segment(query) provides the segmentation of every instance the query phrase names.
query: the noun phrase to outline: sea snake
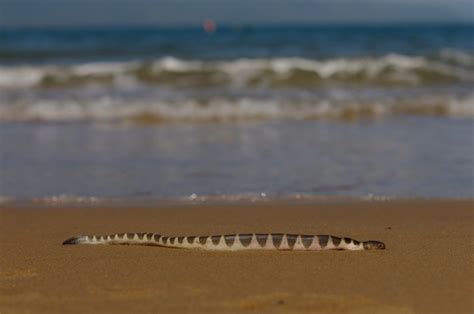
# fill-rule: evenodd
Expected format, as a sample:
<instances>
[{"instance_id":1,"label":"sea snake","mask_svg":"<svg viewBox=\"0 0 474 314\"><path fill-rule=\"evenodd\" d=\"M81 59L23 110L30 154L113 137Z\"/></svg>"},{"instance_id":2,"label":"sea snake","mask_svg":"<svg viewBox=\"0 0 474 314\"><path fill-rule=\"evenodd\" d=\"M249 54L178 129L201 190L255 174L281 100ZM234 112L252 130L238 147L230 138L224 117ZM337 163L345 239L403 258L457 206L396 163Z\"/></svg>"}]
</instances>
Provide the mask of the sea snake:
<instances>
[{"instance_id":1,"label":"sea snake","mask_svg":"<svg viewBox=\"0 0 474 314\"><path fill-rule=\"evenodd\" d=\"M276 233L236 234L205 236L179 236L175 237L164 236L154 233L127 233L125 234L120 234L101 236L75 236L64 241L62 245L71 244L113 244L136 245L148 245L172 248L198 249L224 251L257 250L357 250L385 249L385 244L379 241L365 241L361 242L347 237L342 238L328 235L307 235Z\"/></svg>"}]
</instances>

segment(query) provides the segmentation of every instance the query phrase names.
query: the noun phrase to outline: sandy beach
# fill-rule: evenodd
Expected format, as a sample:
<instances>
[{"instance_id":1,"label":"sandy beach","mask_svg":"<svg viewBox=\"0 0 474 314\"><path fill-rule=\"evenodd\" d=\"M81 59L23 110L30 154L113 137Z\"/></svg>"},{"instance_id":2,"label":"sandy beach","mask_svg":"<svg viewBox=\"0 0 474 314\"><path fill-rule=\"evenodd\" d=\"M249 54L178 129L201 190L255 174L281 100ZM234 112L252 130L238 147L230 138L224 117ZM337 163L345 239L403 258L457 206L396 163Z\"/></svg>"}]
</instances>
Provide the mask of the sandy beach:
<instances>
[{"instance_id":1,"label":"sandy beach","mask_svg":"<svg viewBox=\"0 0 474 314\"><path fill-rule=\"evenodd\" d=\"M64 204L3 204L0 210L0 313L160 312L207 312L230 313L250 312L317 313L473 313L473 201L371 201L333 200L289 202L285 201L220 203L171 203L126 205L106 204L83 206ZM158 232L171 235L198 235L251 232L284 232L346 236L361 240L374 239L384 241L388 247L385 251L265 252L212 252L140 246L61 246L62 240L77 234L112 234L119 232Z\"/></svg>"}]
</instances>

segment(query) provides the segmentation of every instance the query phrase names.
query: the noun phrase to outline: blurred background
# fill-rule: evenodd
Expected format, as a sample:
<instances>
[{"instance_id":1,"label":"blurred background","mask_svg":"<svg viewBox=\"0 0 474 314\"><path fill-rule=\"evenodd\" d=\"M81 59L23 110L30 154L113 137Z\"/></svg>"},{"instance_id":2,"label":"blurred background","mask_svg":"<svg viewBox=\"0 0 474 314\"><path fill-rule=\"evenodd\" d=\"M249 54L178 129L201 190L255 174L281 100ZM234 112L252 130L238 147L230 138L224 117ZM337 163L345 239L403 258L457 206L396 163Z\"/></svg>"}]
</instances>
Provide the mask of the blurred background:
<instances>
[{"instance_id":1,"label":"blurred background","mask_svg":"<svg viewBox=\"0 0 474 314\"><path fill-rule=\"evenodd\" d=\"M0 0L0 197L21 199L42 198L90 199L101 198L150 199L214 196L224 198L265 198L329 196L382 197L472 197L474 190L474 145L473 131L474 103L474 1L423 0L297 1L204 0L200 1L104 0Z\"/></svg>"}]
</instances>

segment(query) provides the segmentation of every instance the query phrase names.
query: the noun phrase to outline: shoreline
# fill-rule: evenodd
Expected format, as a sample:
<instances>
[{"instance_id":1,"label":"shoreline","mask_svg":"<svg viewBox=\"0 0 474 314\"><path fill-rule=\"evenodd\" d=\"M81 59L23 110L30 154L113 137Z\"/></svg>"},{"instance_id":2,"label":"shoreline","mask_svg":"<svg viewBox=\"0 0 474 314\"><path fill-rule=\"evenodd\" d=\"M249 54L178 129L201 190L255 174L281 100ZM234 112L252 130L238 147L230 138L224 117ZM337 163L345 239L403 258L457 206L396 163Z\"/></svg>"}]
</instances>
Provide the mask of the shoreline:
<instances>
[{"instance_id":1,"label":"shoreline","mask_svg":"<svg viewBox=\"0 0 474 314\"><path fill-rule=\"evenodd\" d=\"M138 198L132 197L126 198L86 196L60 195L31 198L18 198L7 196L0 196L0 209L5 208L45 208L61 206L62 207L106 208L115 207L148 207L185 206L189 205L198 206L215 206L219 205L230 206L238 205L281 204L294 205L328 203L340 203L403 202L474 202L474 198L468 196L464 197L452 197L448 196L436 197L424 197L396 196L369 194L361 196L320 195L302 194L293 194L285 196L275 196L264 193L260 193L227 195L199 195L194 194L174 197L150 197Z\"/></svg>"},{"instance_id":2,"label":"shoreline","mask_svg":"<svg viewBox=\"0 0 474 314\"><path fill-rule=\"evenodd\" d=\"M171 202L87 204L48 203L44 204L21 202L0 204L0 250L0 312L17 313L27 312L46 313L81 312L217 312L236 313L254 311L258 312L311 313L472 313L473 282L472 243L473 200L359 200L340 198L332 199L288 201L280 200L221 202ZM123 232L157 232L168 235L203 235L252 232L283 232L345 236L360 240L379 240L385 242L387 249L382 251L343 252L339 251L309 252L284 251L270 252L213 252L137 246L61 246L62 240L78 234L111 234Z\"/></svg>"}]
</instances>

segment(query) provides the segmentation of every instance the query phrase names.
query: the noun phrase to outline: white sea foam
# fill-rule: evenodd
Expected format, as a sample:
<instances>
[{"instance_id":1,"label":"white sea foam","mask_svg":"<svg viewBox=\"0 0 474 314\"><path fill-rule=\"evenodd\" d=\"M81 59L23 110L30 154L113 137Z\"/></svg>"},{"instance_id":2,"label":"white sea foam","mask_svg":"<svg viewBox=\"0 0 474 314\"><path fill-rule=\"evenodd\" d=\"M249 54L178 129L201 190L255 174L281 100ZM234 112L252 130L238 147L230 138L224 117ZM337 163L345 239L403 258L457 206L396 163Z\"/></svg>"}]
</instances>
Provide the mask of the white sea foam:
<instances>
[{"instance_id":1,"label":"white sea foam","mask_svg":"<svg viewBox=\"0 0 474 314\"><path fill-rule=\"evenodd\" d=\"M132 69L138 65L138 62L95 62L91 63L80 64L72 67L72 72L77 75L89 75L112 74L120 74Z\"/></svg>"},{"instance_id":2,"label":"white sea foam","mask_svg":"<svg viewBox=\"0 0 474 314\"><path fill-rule=\"evenodd\" d=\"M42 203L62 204L65 203L79 203L83 204L86 203L96 203L98 202L107 200L107 199L102 199L97 197L85 196L75 196L63 194L59 195L57 195L48 197L36 198L32 200L33 202ZM108 199L109 200L107 201L112 201L112 199Z\"/></svg>"},{"instance_id":3,"label":"white sea foam","mask_svg":"<svg viewBox=\"0 0 474 314\"><path fill-rule=\"evenodd\" d=\"M38 84L44 76L47 71L49 67L45 66L0 66L0 88L4 89L17 88L27 87L31 87Z\"/></svg>"},{"instance_id":4,"label":"white sea foam","mask_svg":"<svg viewBox=\"0 0 474 314\"><path fill-rule=\"evenodd\" d=\"M11 197L4 196L0 196L0 205L2 204L11 203L9 202L14 202L15 199Z\"/></svg>"},{"instance_id":5,"label":"white sea foam","mask_svg":"<svg viewBox=\"0 0 474 314\"><path fill-rule=\"evenodd\" d=\"M448 107L448 111L451 116L458 117L474 117L474 95L470 95L469 97L453 99L450 100L447 105Z\"/></svg>"},{"instance_id":6,"label":"white sea foam","mask_svg":"<svg viewBox=\"0 0 474 314\"><path fill-rule=\"evenodd\" d=\"M174 72L181 72L201 70L203 69L205 64L203 62L195 61L186 61L182 60L172 57L166 57L154 62L152 69L155 71L162 71L164 70Z\"/></svg>"}]
</instances>

